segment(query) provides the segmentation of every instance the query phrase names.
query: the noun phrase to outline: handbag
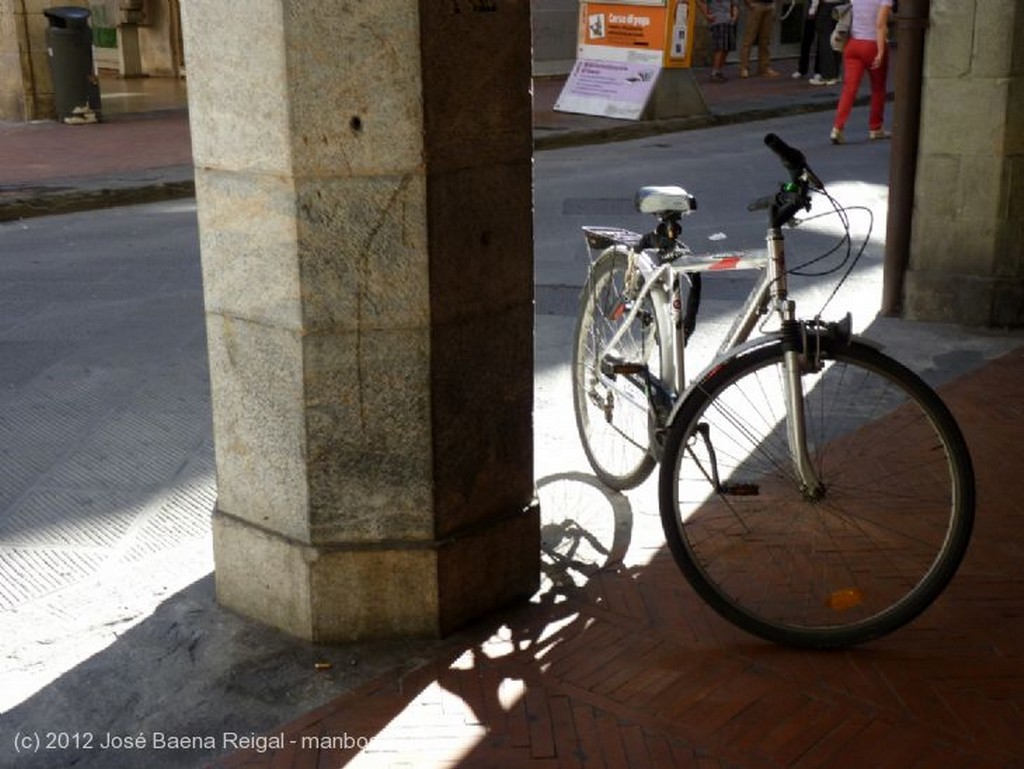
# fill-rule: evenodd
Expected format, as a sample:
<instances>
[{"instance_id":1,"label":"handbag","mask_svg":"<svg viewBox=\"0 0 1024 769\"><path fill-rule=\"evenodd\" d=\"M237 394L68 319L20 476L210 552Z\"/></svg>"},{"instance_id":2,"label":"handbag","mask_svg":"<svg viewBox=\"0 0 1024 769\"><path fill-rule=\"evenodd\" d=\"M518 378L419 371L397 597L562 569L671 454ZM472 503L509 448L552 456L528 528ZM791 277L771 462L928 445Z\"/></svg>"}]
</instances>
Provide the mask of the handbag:
<instances>
[{"instance_id":1,"label":"handbag","mask_svg":"<svg viewBox=\"0 0 1024 769\"><path fill-rule=\"evenodd\" d=\"M847 3L833 9L832 14L836 23L830 37L830 44L832 49L837 52L842 52L850 36L850 30L852 23L852 3Z\"/></svg>"}]
</instances>

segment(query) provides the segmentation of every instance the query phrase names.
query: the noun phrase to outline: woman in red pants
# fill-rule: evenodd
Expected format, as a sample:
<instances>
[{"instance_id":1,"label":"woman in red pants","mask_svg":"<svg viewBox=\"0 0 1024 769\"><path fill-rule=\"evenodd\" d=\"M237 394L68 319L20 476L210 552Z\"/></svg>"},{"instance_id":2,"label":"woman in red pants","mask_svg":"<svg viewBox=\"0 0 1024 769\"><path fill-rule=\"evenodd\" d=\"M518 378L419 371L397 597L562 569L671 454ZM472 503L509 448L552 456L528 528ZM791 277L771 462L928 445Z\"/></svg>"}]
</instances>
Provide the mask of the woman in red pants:
<instances>
[{"instance_id":1,"label":"woman in red pants","mask_svg":"<svg viewBox=\"0 0 1024 769\"><path fill-rule=\"evenodd\" d=\"M889 19L892 7L892 0L852 0L852 20L849 37L843 53L844 73L843 87L830 137L833 144L841 144L844 140L844 128L852 109L865 69L870 77L871 93L869 120L869 138L873 140L888 138L889 134L883 126L888 64L887 37Z\"/></svg>"}]
</instances>

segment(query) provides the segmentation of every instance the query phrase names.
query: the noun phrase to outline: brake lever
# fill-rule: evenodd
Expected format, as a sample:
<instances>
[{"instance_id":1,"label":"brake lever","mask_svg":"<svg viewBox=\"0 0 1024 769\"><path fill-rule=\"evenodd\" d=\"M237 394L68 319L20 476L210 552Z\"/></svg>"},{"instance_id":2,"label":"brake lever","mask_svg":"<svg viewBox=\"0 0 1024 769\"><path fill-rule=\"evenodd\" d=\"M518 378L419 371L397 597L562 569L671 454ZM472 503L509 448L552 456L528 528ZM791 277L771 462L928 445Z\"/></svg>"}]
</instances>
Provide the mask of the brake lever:
<instances>
[{"instance_id":1,"label":"brake lever","mask_svg":"<svg viewBox=\"0 0 1024 769\"><path fill-rule=\"evenodd\" d=\"M811 170L809 166L805 165L803 173L810 188L818 192L824 192L825 188L824 184L816 174Z\"/></svg>"}]
</instances>

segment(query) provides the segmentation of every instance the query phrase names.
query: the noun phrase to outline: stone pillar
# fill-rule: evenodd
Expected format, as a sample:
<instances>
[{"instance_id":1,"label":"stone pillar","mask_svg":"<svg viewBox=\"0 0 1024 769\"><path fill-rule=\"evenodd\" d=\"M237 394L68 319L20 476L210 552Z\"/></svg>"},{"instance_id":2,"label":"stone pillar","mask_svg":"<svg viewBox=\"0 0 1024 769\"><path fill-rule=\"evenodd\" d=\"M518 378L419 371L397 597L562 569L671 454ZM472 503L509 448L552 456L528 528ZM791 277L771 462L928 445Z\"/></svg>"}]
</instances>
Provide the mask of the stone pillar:
<instances>
[{"instance_id":1,"label":"stone pillar","mask_svg":"<svg viewBox=\"0 0 1024 769\"><path fill-rule=\"evenodd\" d=\"M187 3L182 5L207 314L218 480L214 533L217 593L224 605L316 642L410 635L438 636L537 589L539 570L539 517L532 491L532 155L529 4L513 0L253 0L245 3Z\"/></svg>"},{"instance_id":2,"label":"stone pillar","mask_svg":"<svg viewBox=\"0 0 1024 769\"><path fill-rule=\"evenodd\" d=\"M1024 5L1014 0L932 0L927 40L922 101L920 150L917 169L910 263L905 282L904 312L909 318L995 326L1024 325L1024 59L1018 53L1024 49Z\"/></svg>"},{"instance_id":3,"label":"stone pillar","mask_svg":"<svg viewBox=\"0 0 1024 769\"><path fill-rule=\"evenodd\" d=\"M142 77L143 73L139 40L139 26L135 24L123 23L118 25L118 48L119 76L126 78Z\"/></svg>"}]
</instances>

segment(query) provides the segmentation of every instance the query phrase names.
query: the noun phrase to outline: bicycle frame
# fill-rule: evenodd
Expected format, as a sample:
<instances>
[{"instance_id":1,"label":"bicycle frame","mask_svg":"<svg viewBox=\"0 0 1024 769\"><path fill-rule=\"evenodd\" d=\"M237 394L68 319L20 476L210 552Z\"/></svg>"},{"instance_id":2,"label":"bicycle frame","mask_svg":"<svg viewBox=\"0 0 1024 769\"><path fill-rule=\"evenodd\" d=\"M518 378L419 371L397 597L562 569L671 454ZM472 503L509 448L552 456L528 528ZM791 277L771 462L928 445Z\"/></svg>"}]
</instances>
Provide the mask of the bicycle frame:
<instances>
[{"instance_id":1,"label":"bicycle frame","mask_svg":"<svg viewBox=\"0 0 1024 769\"><path fill-rule=\"evenodd\" d=\"M650 296L654 304L668 304L671 309L671 338L662 341L661 381L672 389L670 395L675 404L666 423L655 425L657 429L667 429L688 394L685 359L685 337L681 317L683 305L681 286L690 274L731 270L761 270L761 275L752 288L718 351L718 358L727 356L748 340L760 317L772 311L777 314L785 327L796 323L795 304L789 299L785 261L784 238L779 227L770 227L767 233L767 250L701 254L693 254L686 246L677 243L675 250L666 254L656 249L641 250L636 247L642 236L624 229L584 228L591 249L595 241L607 245L609 240L625 250L629 260L627 270L637 269L643 278L643 286L617 331L608 342L604 349L614 349L635 320L646 298ZM816 497L823 489L808 455L801 374L805 363L798 349L787 349L784 356L786 373L785 387L787 435L795 469L808 496ZM599 370L599 376L609 380L613 379ZM599 361L605 359L605 351L601 350Z\"/></svg>"},{"instance_id":2,"label":"bicycle frame","mask_svg":"<svg viewBox=\"0 0 1024 769\"><path fill-rule=\"evenodd\" d=\"M645 299L653 294L652 302L670 305L674 321L683 307L679 279L687 279L690 274L738 270L761 270L762 274L750 291L740 312L719 348L718 355L724 355L748 339L761 315L767 310L772 277L767 269L770 259L767 251L758 251L694 254L680 244L677 254L664 258L655 250L636 250L629 241L634 234L639 241L639 234L616 230L616 235L624 238L616 243L627 251L630 267L639 271L643 279L643 287L633 300L633 306L623 320L619 329L607 343L606 348L614 348L636 318ZM681 324L672 322L673 336L666 342L671 354L662 355L662 380L673 387L676 398L686 390L685 341ZM587 227L583 229L589 234L607 235L608 230Z\"/></svg>"}]
</instances>

